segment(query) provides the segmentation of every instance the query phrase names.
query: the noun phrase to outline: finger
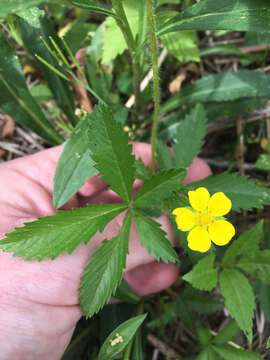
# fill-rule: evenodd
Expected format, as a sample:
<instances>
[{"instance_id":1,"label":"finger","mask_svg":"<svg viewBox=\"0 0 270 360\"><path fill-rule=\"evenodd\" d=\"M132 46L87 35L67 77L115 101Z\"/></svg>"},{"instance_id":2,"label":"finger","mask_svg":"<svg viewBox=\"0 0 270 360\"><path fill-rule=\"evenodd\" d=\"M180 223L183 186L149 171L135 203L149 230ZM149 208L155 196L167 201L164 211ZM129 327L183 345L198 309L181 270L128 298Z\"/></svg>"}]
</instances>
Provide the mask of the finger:
<instances>
[{"instance_id":1,"label":"finger","mask_svg":"<svg viewBox=\"0 0 270 360\"><path fill-rule=\"evenodd\" d=\"M33 155L30 155L26 157L13 160L1 165L2 169L15 171L31 181L37 184L44 189L51 197L53 192L54 176L58 160L61 154L64 145L60 145L46 150L41 151ZM104 182L97 176L94 176L87 180L86 184L82 187L81 192L83 196L85 192L89 196L109 186ZM70 206L74 205L71 198Z\"/></svg>"},{"instance_id":2,"label":"finger","mask_svg":"<svg viewBox=\"0 0 270 360\"><path fill-rule=\"evenodd\" d=\"M148 264L144 264L129 271L124 274L124 278L129 284L136 293L140 295L145 295L153 293L158 292L172 285L176 281L178 274L178 266L174 264L170 263L166 264L166 263L154 261Z\"/></svg>"},{"instance_id":3,"label":"finger","mask_svg":"<svg viewBox=\"0 0 270 360\"><path fill-rule=\"evenodd\" d=\"M212 173L210 168L206 162L196 157L190 166L187 171L187 175L183 182L185 184L187 184L193 182L198 181L208 176Z\"/></svg>"}]
</instances>

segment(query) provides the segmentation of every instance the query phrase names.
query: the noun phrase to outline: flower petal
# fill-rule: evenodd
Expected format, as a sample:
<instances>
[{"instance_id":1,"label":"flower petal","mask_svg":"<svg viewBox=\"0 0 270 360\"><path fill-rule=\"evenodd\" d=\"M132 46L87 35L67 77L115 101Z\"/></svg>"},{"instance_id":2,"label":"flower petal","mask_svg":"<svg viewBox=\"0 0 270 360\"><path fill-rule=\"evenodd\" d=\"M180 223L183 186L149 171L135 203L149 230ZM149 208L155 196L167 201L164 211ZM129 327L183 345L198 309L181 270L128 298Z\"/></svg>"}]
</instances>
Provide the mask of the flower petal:
<instances>
[{"instance_id":1,"label":"flower petal","mask_svg":"<svg viewBox=\"0 0 270 360\"><path fill-rule=\"evenodd\" d=\"M196 221L197 219L195 214L188 208L187 208L181 207L183 208L178 208L174 209L172 213L175 215L176 215L176 222L178 229L182 230L183 231L187 231L193 228L196 223Z\"/></svg>"},{"instance_id":2,"label":"flower petal","mask_svg":"<svg viewBox=\"0 0 270 360\"><path fill-rule=\"evenodd\" d=\"M188 243L188 247L192 250L198 251L203 253L209 250L211 246L211 242L210 237L207 231L204 227L198 226L195 227L195 228L190 231L188 236L187 239Z\"/></svg>"},{"instance_id":3,"label":"flower petal","mask_svg":"<svg viewBox=\"0 0 270 360\"><path fill-rule=\"evenodd\" d=\"M217 220L208 226L208 231L211 239L215 244L220 246L225 245L230 241L235 234L235 229L233 225L229 222L225 220Z\"/></svg>"},{"instance_id":4,"label":"flower petal","mask_svg":"<svg viewBox=\"0 0 270 360\"><path fill-rule=\"evenodd\" d=\"M221 216L225 215L231 210L232 204L230 199L222 192L218 192L214 194L213 194L209 201L208 206L208 210L211 214L213 216Z\"/></svg>"},{"instance_id":5,"label":"flower petal","mask_svg":"<svg viewBox=\"0 0 270 360\"><path fill-rule=\"evenodd\" d=\"M210 197L209 193L207 189L203 187L199 187L201 188L198 188L194 191L188 191L189 201L193 209L200 212L205 210L208 204Z\"/></svg>"}]
</instances>

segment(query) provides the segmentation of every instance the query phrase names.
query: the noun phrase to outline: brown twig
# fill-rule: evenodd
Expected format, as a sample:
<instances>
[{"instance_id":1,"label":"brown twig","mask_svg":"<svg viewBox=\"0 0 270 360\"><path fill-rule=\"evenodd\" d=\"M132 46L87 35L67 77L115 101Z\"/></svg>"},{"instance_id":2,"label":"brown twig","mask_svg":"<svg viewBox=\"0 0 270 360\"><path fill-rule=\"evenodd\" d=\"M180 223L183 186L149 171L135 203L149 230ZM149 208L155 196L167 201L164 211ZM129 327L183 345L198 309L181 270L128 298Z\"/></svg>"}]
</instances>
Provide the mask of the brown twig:
<instances>
[{"instance_id":1,"label":"brown twig","mask_svg":"<svg viewBox=\"0 0 270 360\"><path fill-rule=\"evenodd\" d=\"M161 353L168 357L168 359L180 359L183 357L177 353L177 352L162 341L160 340L152 334L149 334L147 337L148 342L153 346L157 348Z\"/></svg>"}]
</instances>

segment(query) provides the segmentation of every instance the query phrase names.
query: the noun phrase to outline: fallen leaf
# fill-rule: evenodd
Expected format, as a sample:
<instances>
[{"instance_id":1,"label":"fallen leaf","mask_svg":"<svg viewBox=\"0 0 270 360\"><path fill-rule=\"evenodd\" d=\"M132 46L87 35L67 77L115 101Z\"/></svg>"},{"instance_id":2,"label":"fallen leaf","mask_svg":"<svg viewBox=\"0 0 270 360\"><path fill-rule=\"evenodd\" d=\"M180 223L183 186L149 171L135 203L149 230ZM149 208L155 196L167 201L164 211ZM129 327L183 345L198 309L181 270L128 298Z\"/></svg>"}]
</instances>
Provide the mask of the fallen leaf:
<instances>
[{"instance_id":1,"label":"fallen leaf","mask_svg":"<svg viewBox=\"0 0 270 360\"><path fill-rule=\"evenodd\" d=\"M90 113L93 111L93 107L90 100L88 96L87 90L81 85L80 84L75 82L71 82L71 85L74 91L74 95L80 106L83 109L87 112ZM82 48L77 51L77 52L75 57L79 64L83 69L84 66L84 57L86 52L86 48ZM78 70L76 70L76 75L83 84L84 80L82 76Z\"/></svg>"},{"instance_id":2,"label":"fallen leaf","mask_svg":"<svg viewBox=\"0 0 270 360\"><path fill-rule=\"evenodd\" d=\"M169 85L169 90L172 95L176 94L177 93L181 90L181 87L183 82L186 78L187 74L187 72L190 72L198 74L199 72L199 70L196 64L194 63L190 63L180 69L177 74L175 78L173 79Z\"/></svg>"},{"instance_id":3,"label":"fallen leaf","mask_svg":"<svg viewBox=\"0 0 270 360\"><path fill-rule=\"evenodd\" d=\"M15 123L13 119L13 118L6 114L4 114L4 122L0 130L0 138L2 139L13 135L15 128Z\"/></svg>"}]
</instances>

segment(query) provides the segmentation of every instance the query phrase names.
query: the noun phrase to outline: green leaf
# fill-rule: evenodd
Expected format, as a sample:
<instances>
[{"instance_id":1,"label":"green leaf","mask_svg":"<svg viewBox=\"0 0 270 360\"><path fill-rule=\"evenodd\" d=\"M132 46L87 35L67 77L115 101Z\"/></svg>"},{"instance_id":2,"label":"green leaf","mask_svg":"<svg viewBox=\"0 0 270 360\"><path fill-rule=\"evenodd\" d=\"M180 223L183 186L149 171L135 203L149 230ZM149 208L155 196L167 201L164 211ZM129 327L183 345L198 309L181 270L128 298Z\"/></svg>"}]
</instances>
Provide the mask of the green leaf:
<instances>
[{"instance_id":1,"label":"green leaf","mask_svg":"<svg viewBox=\"0 0 270 360\"><path fill-rule=\"evenodd\" d=\"M133 217L140 241L142 246L145 247L149 255L152 254L155 256L156 260L160 261L161 260L167 263L170 262L177 262L178 258L177 254L174 250L170 242L166 237L166 232L161 229L161 225L144 214L135 209Z\"/></svg>"},{"instance_id":2,"label":"green leaf","mask_svg":"<svg viewBox=\"0 0 270 360\"><path fill-rule=\"evenodd\" d=\"M70 4L71 4L74 6L85 9L94 11L105 15L117 17L117 15L112 11L108 8L102 5L99 1L89 0L68 0Z\"/></svg>"},{"instance_id":3,"label":"green leaf","mask_svg":"<svg viewBox=\"0 0 270 360\"><path fill-rule=\"evenodd\" d=\"M113 104L117 101L117 95L112 93L112 86L113 74L112 76L113 68L113 62L105 63L101 63L100 60L102 57L102 51L104 31L105 30L104 25L100 25L91 40L91 44L87 48L86 52L85 61L88 76L90 84L92 88L98 95L101 98L108 104Z\"/></svg>"},{"instance_id":4,"label":"green leaf","mask_svg":"<svg viewBox=\"0 0 270 360\"><path fill-rule=\"evenodd\" d=\"M210 343L212 336L210 332L207 328L201 327L199 327L198 330L198 338L199 342L202 347L203 348L207 347Z\"/></svg>"},{"instance_id":5,"label":"green leaf","mask_svg":"<svg viewBox=\"0 0 270 360\"><path fill-rule=\"evenodd\" d=\"M176 320L179 315L184 322L184 323L189 322L189 323L196 320L191 318L195 317L194 316L187 305L180 299L175 300L177 301L172 301L168 303L163 305L162 310L159 315L160 316L157 316L151 321L147 323L147 326L151 328L155 328L164 326L171 322Z\"/></svg>"},{"instance_id":6,"label":"green leaf","mask_svg":"<svg viewBox=\"0 0 270 360\"><path fill-rule=\"evenodd\" d=\"M174 167L173 162L172 155L170 150L166 144L158 139L157 138L156 142L157 162L158 160L159 168L162 170L168 169L172 169Z\"/></svg>"},{"instance_id":7,"label":"green leaf","mask_svg":"<svg viewBox=\"0 0 270 360\"><path fill-rule=\"evenodd\" d=\"M143 360L145 359L144 354L145 354L144 345L144 339L142 333L142 327L140 327L137 331L135 335L132 348L132 360Z\"/></svg>"},{"instance_id":8,"label":"green leaf","mask_svg":"<svg viewBox=\"0 0 270 360\"><path fill-rule=\"evenodd\" d=\"M63 68L59 66L57 62L48 50L41 39L41 38L49 44L51 44L50 36L62 50L62 44L52 24L46 16L40 20L40 25L38 29L31 26L26 22L22 20L19 20L20 32L24 45L31 56L33 57L36 67L41 70L53 94L56 103L62 111L64 111L68 118L72 123L76 124L77 120L74 114L75 108L74 97L69 87L68 82L60 77L53 71L36 58L36 54L39 56L57 69L63 73Z\"/></svg>"},{"instance_id":9,"label":"green leaf","mask_svg":"<svg viewBox=\"0 0 270 360\"><path fill-rule=\"evenodd\" d=\"M180 63L191 61L200 62L200 54L199 49L197 45L197 35L195 31L186 30L188 31L181 31L164 35L161 37L161 41L169 53L175 57Z\"/></svg>"},{"instance_id":10,"label":"green leaf","mask_svg":"<svg viewBox=\"0 0 270 360\"><path fill-rule=\"evenodd\" d=\"M39 28L40 24L40 18L44 16L45 14L44 10L41 10L37 7L30 7L32 8L25 9L18 12L17 11L17 15L29 23L29 25L30 25L36 28Z\"/></svg>"},{"instance_id":11,"label":"green leaf","mask_svg":"<svg viewBox=\"0 0 270 360\"><path fill-rule=\"evenodd\" d=\"M225 173L214 176L209 176L203 180L188 185L189 189L194 189L202 186L207 188L211 194L218 192L223 192L229 197L232 202L232 210L239 211L241 209L252 210L252 208L260 208L264 206L270 204L270 192L269 188L263 185L257 184L255 180L247 177L248 176L240 176L236 173L228 174L229 173Z\"/></svg>"},{"instance_id":12,"label":"green leaf","mask_svg":"<svg viewBox=\"0 0 270 360\"><path fill-rule=\"evenodd\" d=\"M236 270L232 269L224 269L220 275L220 286L221 292L225 299L225 305L229 311L231 315L237 322L240 328L244 331L247 336L250 343L252 342L252 320L254 312L255 306L255 300L253 292L251 287L246 277L240 272Z\"/></svg>"},{"instance_id":13,"label":"green leaf","mask_svg":"<svg viewBox=\"0 0 270 360\"><path fill-rule=\"evenodd\" d=\"M261 72L246 70L241 70L236 72L226 72L207 76L185 87L177 94L173 96L161 106L161 111L162 113L174 110L184 104L193 104L209 102L218 102L229 101L247 97L255 98L256 97L269 97L270 91L270 76Z\"/></svg>"},{"instance_id":14,"label":"green leaf","mask_svg":"<svg viewBox=\"0 0 270 360\"><path fill-rule=\"evenodd\" d=\"M260 307L263 312L265 317L268 322L270 321L270 284L267 284L260 282L256 291L258 298Z\"/></svg>"},{"instance_id":15,"label":"green leaf","mask_svg":"<svg viewBox=\"0 0 270 360\"><path fill-rule=\"evenodd\" d=\"M202 259L195 265L191 271L183 276L184 280L190 283L196 288L209 291L213 289L217 284L217 270L214 266L215 255L213 254L209 254Z\"/></svg>"},{"instance_id":16,"label":"green leaf","mask_svg":"<svg viewBox=\"0 0 270 360\"><path fill-rule=\"evenodd\" d=\"M263 232L263 219L260 222L249 230L239 236L238 239L233 242L226 251L223 258L222 262L223 266L230 266L234 263L236 258L242 255L246 255L255 254L259 249L259 243L262 238Z\"/></svg>"},{"instance_id":17,"label":"green leaf","mask_svg":"<svg viewBox=\"0 0 270 360\"><path fill-rule=\"evenodd\" d=\"M162 200L171 196L173 192L179 190L182 186L181 181L185 178L186 174L186 169L172 169L162 171L157 174L153 175L150 179L144 182L136 195L134 199L134 205L138 207L149 207L150 203L152 205L155 203L160 203Z\"/></svg>"},{"instance_id":18,"label":"green leaf","mask_svg":"<svg viewBox=\"0 0 270 360\"><path fill-rule=\"evenodd\" d=\"M240 329L236 321L234 320L232 320L221 329L216 336L213 341L214 344L224 344L230 341L234 340L235 337L239 334L240 330Z\"/></svg>"},{"instance_id":19,"label":"green leaf","mask_svg":"<svg viewBox=\"0 0 270 360\"><path fill-rule=\"evenodd\" d=\"M264 251L259 251L256 253L251 253L248 255L243 257L238 261L237 266L239 267L247 273L258 278L263 282L269 282L270 280L270 250L262 250Z\"/></svg>"},{"instance_id":20,"label":"green leaf","mask_svg":"<svg viewBox=\"0 0 270 360\"><path fill-rule=\"evenodd\" d=\"M196 44L197 40L197 36L195 31L181 31L173 33L163 35L160 39L163 44L169 53L171 54L181 62L192 61L200 61L200 53L197 45ZM163 24L167 20L179 14L175 11L166 11L163 10L157 13L157 25L159 28L159 24Z\"/></svg>"},{"instance_id":21,"label":"green leaf","mask_svg":"<svg viewBox=\"0 0 270 360\"><path fill-rule=\"evenodd\" d=\"M198 296L187 301L185 299L185 302L188 307L201 314L209 314L214 313L223 309L224 308L224 304L220 301L217 299L209 297L204 294L201 294L201 296L196 295Z\"/></svg>"},{"instance_id":22,"label":"green leaf","mask_svg":"<svg viewBox=\"0 0 270 360\"><path fill-rule=\"evenodd\" d=\"M264 170L270 170L270 154L261 154L255 163L254 166L256 168Z\"/></svg>"},{"instance_id":23,"label":"green leaf","mask_svg":"<svg viewBox=\"0 0 270 360\"><path fill-rule=\"evenodd\" d=\"M29 128L38 134L50 143L53 144L57 144L62 143L63 139L48 121L30 93L26 85L18 58L14 49L10 47L0 31L0 109L12 117L22 125Z\"/></svg>"},{"instance_id":24,"label":"green leaf","mask_svg":"<svg viewBox=\"0 0 270 360\"><path fill-rule=\"evenodd\" d=\"M122 351L127 345L135 334L137 330L142 323L146 319L147 314L143 314L132 318L126 321L116 328L108 337L105 341L100 350L98 358L100 360L108 359L112 359ZM118 342L114 345L112 345L110 340L115 340L117 337L116 333L123 338L123 342Z\"/></svg>"},{"instance_id":25,"label":"green leaf","mask_svg":"<svg viewBox=\"0 0 270 360\"><path fill-rule=\"evenodd\" d=\"M36 6L45 1L41 0L1 0L0 17L1 18L3 18L10 14L14 14L19 12ZM68 5L70 4L69 0L48 0L48 2L52 2L63 5Z\"/></svg>"},{"instance_id":26,"label":"green leaf","mask_svg":"<svg viewBox=\"0 0 270 360\"><path fill-rule=\"evenodd\" d=\"M16 228L14 232L6 234L6 238L0 240L0 248L6 252L13 252L15 257L25 256L25 260L29 260L36 259L40 261L46 258L50 257L54 259L64 252L72 253L81 242L88 243L98 230L102 232L105 226L116 216L126 209L126 206L122 204L106 204L94 205L90 204L84 208L75 208L70 211L59 211L57 215L40 218L37 221L25 223L24 227Z\"/></svg>"},{"instance_id":27,"label":"green leaf","mask_svg":"<svg viewBox=\"0 0 270 360\"><path fill-rule=\"evenodd\" d=\"M187 168L192 162L194 158L199 152L202 146L206 131L207 118L203 106L199 103L179 124L176 138L175 139L177 143L173 145L174 155L174 162L176 167L180 167Z\"/></svg>"},{"instance_id":28,"label":"green leaf","mask_svg":"<svg viewBox=\"0 0 270 360\"><path fill-rule=\"evenodd\" d=\"M96 175L98 172L94 166L94 161L92 160L87 133L88 127L89 127L87 118L81 120L73 130L69 138L65 144L64 148L58 161L54 178L54 182L53 203L56 208L60 207L74 195L86 181L90 177Z\"/></svg>"},{"instance_id":29,"label":"green leaf","mask_svg":"<svg viewBox=\"0 0 270 360\"><path fill-rule=\"evenodd\" d=\"M206 0L188 8L180 14L171 19L164 24L158 32L159 36L171 32L181 30L220 30L243 31L266 32L270 32L270 12L268 0L259 0L255 1L251 0L238 0L236 3L235 0L219 0L218 4L215 0Z\"/></svg>"},{"instance_id":30,"label":"green leaf","mask_svg":"<svg viewBox=\"0 0 270 360\"><path fill-rule=\"evenodd\" d=\"M105 27L105 31L103 39L103 57L102 62L106 63L113 59L118 55L123 53L127 49L127 45L124 37L121 30L117 24L114 18L108 17L103 24ZM137 36L138 32L139 17L138 16L138 2L131 0L127 0L123 2L124 10L127 18L134 38ZM112 41L112 39L117 39L117 41Z\"/></svg>"},{"instance_id":31,"label":"green leaf","mask_svg":"<svg viewBox=\"0 0 270 360\"><path fill-rule=\"evenodd\" d=\"M132 146L128 144L128 135L123 131L121 126L115 119L111 110L103 105L99 105L89 116L89 137L93 160L96 162L95 168L102 173L102 179L106 182L111 185L112 190L116 192L125 201L129 202L131 199L135 170L134 166L135 160L134 156L131 154L132 150Z\"/></svg>"},{"instance_id":32,"label":"green leaf","mask_svg":"<svg viewBox=\"0 0 270 360\"><path fill-rule=\"evenodd\" d=\"M209 346L203 350L196 358L196 360L219 360L218 356L216 354L212 348L212 347Z\"/></svg>"},{"instance_id":33,"label":"green leaf","mask_svg":"<svg viewBox=\"0 0 270 360\"><path fill-rule=\"evenodd\" d=\"M138 179L144 180L144 181L149 179L150 177L150 171L149 167L144 164L141 158L138 158L135 162L135 178Z\"/></svg>"},{"instance_id":34,"label":"green leaf","mask_svg":"<svg viewBox=\"0 0 270 360\"><path fill-rule=\"evenodd\" d=\"M13 1L7 0L1 0L0 17L0 18L4 18L5 17L11 13L15 13L26 10L27 9L35 6L42 2L42 0L11 0Z\"/></svg>"},{"instance_id":35,"label":"green leaf","mask_svg":"<svg viewBox=\"0 0 270 360\"><path fill-rule=\"evenodd\" d=\"M86 317L90 317L99 311L99 310L115 291L121 280L123 271L126 265L126 256L128 253L129 239L131 224L131 213L127 212L121 228L117 236L109 240L104 240L101 245L92 255L91 259L86 266L81 279L81 284L79 289L80 293L79 299L83 312Z\"/></svg>"},{"instance_id":36,"label":"green leaf","mask_svg":"<svg viewBox=\"0 0 270 360\"><path fill-rule=\"evenodd\" d=\"M270 336L267 341L266 348L270 348Z\"/></svg>"},{"instance_id":37,"label":"green leaf","mask_svg":"<svg viewBox=\"0 0 270 360\"><path fill-rule=\"evenodd\" d=\"M115 293L115 295L113 296L122 301L133 304L138 304L140 301L140 296L136 293L134 291L124 279L123 278Z\"/></svg>"},{"instance_id":38,"label":"green leaf","mask_svg":"<svg viewBox=\"0 0 270 360\"><path fill-rule=\"evenodd\" d=\"M225 360L261 360L261 357L254 353L252 353L242 349L238 349L229 345L221 345L217 346L213 346L214 351L219 355Z\"/></svg>"}]
</instances>

